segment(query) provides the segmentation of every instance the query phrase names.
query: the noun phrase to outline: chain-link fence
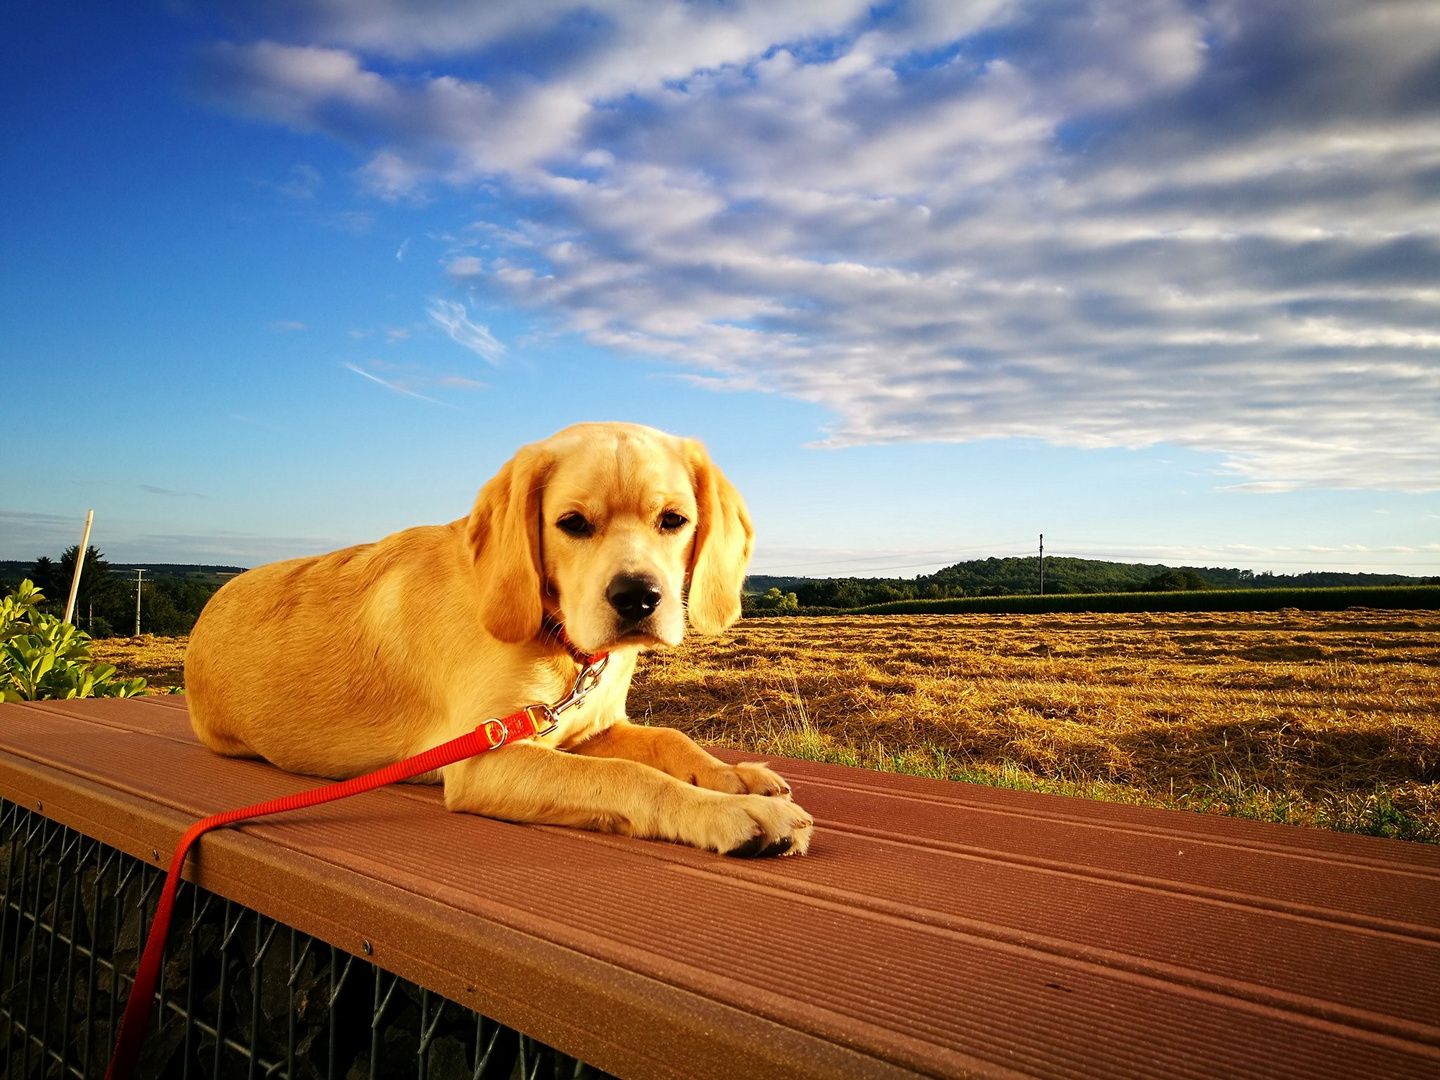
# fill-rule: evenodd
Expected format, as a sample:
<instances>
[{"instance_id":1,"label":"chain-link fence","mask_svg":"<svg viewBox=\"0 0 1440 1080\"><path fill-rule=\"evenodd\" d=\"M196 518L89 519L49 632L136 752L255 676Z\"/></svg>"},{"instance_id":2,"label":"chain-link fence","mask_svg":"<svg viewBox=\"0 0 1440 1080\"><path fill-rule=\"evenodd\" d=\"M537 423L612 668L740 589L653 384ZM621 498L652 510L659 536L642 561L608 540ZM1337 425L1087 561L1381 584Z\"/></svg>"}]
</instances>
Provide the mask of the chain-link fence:
<instances>
[{"instance_id":1,"label":"chain-link fence","mask_svg":"<svg viewBox=\"0 0 1440 1080\"><path fill-rule=\"evenodd\" d=\"M285 1078L292 1080L355 1080L412 1076L424 1080L604 1080L607 1075L364 960L186 882L177 897L176 915L137 1077ZM7 1080L101 1079L165 872L17 804L0 799L0 1075Z\"/></svg>"}]
</instances>

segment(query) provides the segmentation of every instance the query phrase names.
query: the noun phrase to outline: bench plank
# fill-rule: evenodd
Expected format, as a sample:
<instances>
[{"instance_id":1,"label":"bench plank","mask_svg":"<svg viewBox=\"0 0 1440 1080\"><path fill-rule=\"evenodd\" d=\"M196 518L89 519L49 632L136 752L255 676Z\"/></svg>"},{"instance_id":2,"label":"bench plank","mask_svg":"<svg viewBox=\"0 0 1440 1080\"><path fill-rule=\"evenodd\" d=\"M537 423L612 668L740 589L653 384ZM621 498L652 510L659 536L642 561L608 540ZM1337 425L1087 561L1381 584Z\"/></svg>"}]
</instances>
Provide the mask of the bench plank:
<instances>
[{"instance_id":1,"label":"bench plank","mask_svg":"<svg viewBox=\"0 0 1440 1080\"><path fill-rule=\"evenodd\" d=\"M1440 1075L1440 851L1428 846L796 762L779 763L818 827L807 858L741 862L674 846L556 828L526 827L444 812L437 789L408 784L207 836L191 874L203 885L358 954L369 939L376 962L621 1076L790 1076L1283 1077ZM48 793L47 814L70 813L134 855L167 848L194 817L315 786L313 780L208 753L191 734L182 697L0 706L0 795L31 804Z\"/></svg>"}]
</instances>

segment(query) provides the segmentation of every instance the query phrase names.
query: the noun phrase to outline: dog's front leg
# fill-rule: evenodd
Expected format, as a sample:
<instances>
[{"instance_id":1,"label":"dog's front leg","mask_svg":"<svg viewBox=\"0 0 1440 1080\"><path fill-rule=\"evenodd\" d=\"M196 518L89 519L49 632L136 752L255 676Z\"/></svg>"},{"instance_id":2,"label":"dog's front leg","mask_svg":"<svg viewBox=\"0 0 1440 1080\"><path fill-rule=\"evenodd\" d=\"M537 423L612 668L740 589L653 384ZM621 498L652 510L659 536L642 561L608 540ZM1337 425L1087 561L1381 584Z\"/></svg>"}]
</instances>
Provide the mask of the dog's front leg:
<instances>
[{"instance_id":1,"label":"dog's front leg","mask_svg":"<svg viewBox=\"0 0 1440 1080\"><path fill-rule=\"evenodd\" d=\"M672 728L640 726L621 720L573 748L574 753L590 756L625 759L642 763L692 785L713 790L731 793L789 797L791 789L783 778L762 763L745 762L732 766L712 755L684 733Z\"/></svg>"},{"instance_id":2,"label":"dog's front leg","mask_svg":"<svg viewBox=\"0 0 1440 1080\"><path fill-rule=\"evenodd\" d=\"M447 807L510 821L571 826L645 838L676 841L704 849L740 856L805 853L814 827L811 817L791 801L748 794L730 794L693 786L637 761L577 755L521 741L442 769Z\"/></svg>"}]
</instances>

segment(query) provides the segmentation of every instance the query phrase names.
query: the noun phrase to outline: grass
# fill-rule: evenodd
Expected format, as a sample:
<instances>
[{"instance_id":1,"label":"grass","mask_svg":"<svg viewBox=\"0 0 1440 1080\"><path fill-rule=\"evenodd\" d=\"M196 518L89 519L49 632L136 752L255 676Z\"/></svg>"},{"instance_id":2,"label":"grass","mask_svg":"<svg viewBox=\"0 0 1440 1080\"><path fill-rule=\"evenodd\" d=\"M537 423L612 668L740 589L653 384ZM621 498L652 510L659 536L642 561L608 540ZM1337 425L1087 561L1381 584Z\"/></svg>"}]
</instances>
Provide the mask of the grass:
<instances>
[{"instance_id":1,"label":"grass","mask_svg":"<svg viewBox=\"0 0 1440 1080\"><path fill-rule=\"evenodd\" d=\"M1022 789L1440 843L1440 612L1356 610L1334 613L1271 612L1000 615L989 614L747 619L719 639L695 639L641 662L629 707L636 720L674 725L704 742L757 752ZM95 656L162 689L182 681L184 638L99 641Z\"/></svg>"}]
</instances>

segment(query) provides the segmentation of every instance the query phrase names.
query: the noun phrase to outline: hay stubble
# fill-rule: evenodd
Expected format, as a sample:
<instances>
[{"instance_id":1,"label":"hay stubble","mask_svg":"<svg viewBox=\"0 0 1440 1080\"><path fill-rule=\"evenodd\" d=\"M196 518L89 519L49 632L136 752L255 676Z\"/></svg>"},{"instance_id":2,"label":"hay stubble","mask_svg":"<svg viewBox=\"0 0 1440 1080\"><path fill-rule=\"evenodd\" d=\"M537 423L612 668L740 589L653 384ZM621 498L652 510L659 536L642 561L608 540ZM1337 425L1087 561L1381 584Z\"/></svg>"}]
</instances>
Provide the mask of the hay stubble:
<instances>
[{"instance_id":1,"label":"hay stubble","mask_svg":"<svg viewBox=\"0 0 1440 1080\"><path fill-rule=\"evenodd\" d=\"M872 616L746 620L718 639L689 638L680 648L644 658L629 698L635 720L679 727L699 740L769 755L802 757L971 781L1440 842L1440 614L1351 610L1343 613L1112 614ZM184 639L140 638L96 642L96 657L165 689L182 679Z\"/></svg>"}]
</instances>

